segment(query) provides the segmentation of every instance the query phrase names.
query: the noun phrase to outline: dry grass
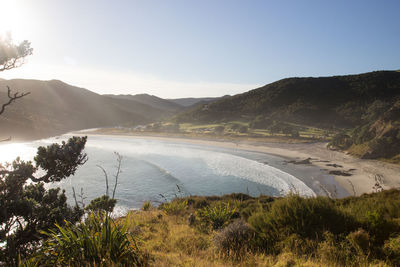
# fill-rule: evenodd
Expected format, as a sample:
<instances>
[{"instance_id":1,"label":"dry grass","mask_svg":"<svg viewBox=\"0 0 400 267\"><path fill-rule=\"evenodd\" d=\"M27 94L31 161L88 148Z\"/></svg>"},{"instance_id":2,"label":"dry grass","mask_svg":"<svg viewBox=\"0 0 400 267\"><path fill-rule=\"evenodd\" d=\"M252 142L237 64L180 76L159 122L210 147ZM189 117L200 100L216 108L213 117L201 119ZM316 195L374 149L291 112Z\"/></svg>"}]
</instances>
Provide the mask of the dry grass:
<instances>
[{"instance_id":1,"label":"dry grass","mask_svg":"<svg viewBox=\"0 0 400 267\"><path fill-rule=\"evenodd\" d=\"M203 233L188 225L187 219L188 215L169 215L162 211L158 210L152 210L148 211L134 211L129 214L128 225L130 231L137 234L139 238L139 246L142 251L150 255L152 266L192 266L205 267L240 266L274 266L278 267L295 266L329 266L329 264L318 262L313 259L309 259L300 257L288 252L282 253L276 256L259 253L247 253L239 259L234 259L223 254L219 251L213 242L213 237L216 232L212 232L208 234Z\"/></svg>"}]
</instances>

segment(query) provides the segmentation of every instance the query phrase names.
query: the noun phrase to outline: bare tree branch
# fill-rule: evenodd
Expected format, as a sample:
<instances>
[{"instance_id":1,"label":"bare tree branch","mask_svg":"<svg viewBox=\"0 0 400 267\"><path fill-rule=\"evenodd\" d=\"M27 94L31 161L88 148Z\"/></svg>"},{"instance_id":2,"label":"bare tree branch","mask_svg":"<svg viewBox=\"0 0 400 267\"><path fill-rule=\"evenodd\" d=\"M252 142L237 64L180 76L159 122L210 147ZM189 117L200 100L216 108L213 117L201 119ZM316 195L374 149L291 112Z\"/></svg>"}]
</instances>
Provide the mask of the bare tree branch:
<instances>
[{"instance_id":1,"label":"bare tree branch","mask_svg":"<svg viewBox=\"0 0 400 267\"><path fill-rule=\"evenodd\" d=\"M2 104L0 111L0 115L5 111L5 107L9 105L18 99L30 94L30 92L25 93L21 93L17 92L13 94L11 94L11 90L8 85L7 88L7 93L9 100L8 98L8 102Z\"/></svg>"}]
</instances>

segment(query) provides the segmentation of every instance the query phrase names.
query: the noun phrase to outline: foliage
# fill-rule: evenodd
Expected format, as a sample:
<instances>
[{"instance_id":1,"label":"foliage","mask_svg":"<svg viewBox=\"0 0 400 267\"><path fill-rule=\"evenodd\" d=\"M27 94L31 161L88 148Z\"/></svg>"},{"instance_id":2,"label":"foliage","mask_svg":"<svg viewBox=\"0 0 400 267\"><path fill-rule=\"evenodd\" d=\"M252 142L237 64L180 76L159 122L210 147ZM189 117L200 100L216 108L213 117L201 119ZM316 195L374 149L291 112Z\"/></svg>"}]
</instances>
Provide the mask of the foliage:
<instances>
[{"instance_id":1,"label":"foliage","mask_svg":"<svg viewBox=\"0 0 400 267\"><path fill-rule=\"evenodd\" d=\"M400 190L392 190L341 199L329 199L325 197L304 198L294 195L278 198L262 196L256 198L242 194L235 194L220 196L192 196L175 200L179 202L187 201L187 207L177 215L165 213L154 209L147 211L133 211L129 217L130 230L140 238L140 246L144 253L149 253L155 266L322 266L398 266L400 223ZM219 206L225 207L228 203L235 203L236 211L232 217L241 217L232 222L232 219L217 231L205 231L196 227L201 219L199 212ZM196 221L192 226L188 222L188 214L196 214ZM278 230L274 231L272 225Z\"/></svg>"},{"instance_id":2,"label":"foliage","mask_svg":"<svg viewBox=\"0 0 400 267\"><path fill-rule=\"evenodd\" d=\"M23 161L18 158L10 164L0 165L0 211L0 241L6 244L0 248L0 258L5 259L9 262L17 262L18 255L25 256L35 249L37 244L44 237L40 233L41 230L46 230L53 227L55 222L63 226L64 220L68 220L73 223L78 220L84 212L78 207L69 207L66 202L66 197L64 191L60 192L59 188L45 190L45 183L59 181L75 173L77 167L85 163L86 159L86 155L83 151L87 138L85 137L72 137L68 141L61 144L53 144L46 147L39 147L33 163L30 161ZM39 172L44 175L38 176Z\"/></svg>"},{"instance_id":3,"label":"foliage","mask_svg":"<svg viewBox=\"0 0 400 267\"><path fill-rule=\"evenodd\" d=\"M357 75L353 75L313 78L287 78L244 93L220 99L214 102L207 104L206 109L203 105L178 115L180 122L199 122L203 123L218 122L225 120L236 120L244 118L256 118L250 128L264 127L270 124L265 119L326 128L354 127L362 123L387 109L386 103L390 103L399 97L400 73L395 71L378 71Z\"/></svg>"},{"instance_id":4,"label":"foliage","mask_svg":"<svg viewBox=\"0 0 400 267\"><path fill-rule=\"evenodd\" d=\"M350 147L352 143L351 141L351 137L345 133L341 132L334 136L329 144L329 147L333 148L346 149Z\"/></svg>"},{"instance_id":5,"label":"foliage","mask_svg":"<svg viewBox=\"0 0 400 267\"><path fill-rule=\"evenodd\" d=\"M30 42L26 40L18 44L14 44L10 34L4 37L0 36L0 72L3 71L18 67L24 63L24 58L29 55L31 55L33 50L30 46Z\"/></svg>"},{"instance_id":6,"label":"foliage","mask_svg":"<svg viewBox=\"0 0 400 267\"><path fill-rule=\"evenodd\" d=\"M397 266L400 265L400 235L394 237L392 237L385 241L384 248L384 252L388 259L392 264Z\"/></svg>"},{"instance_id":7,"label":"foliage","mask_svg":"<svg viewBox=\"0 0 400 267\"><path fill-rule=\"evenodd\" d=\"M204 222L209 223L211 223L211 225L214 230L222 228L222 227L232 219L233 219L236 214L236 208L231 208L229 202L227 203L219 203L216 205L212 207L209 206L202 209L198 211L198 215L200 219Z\"/></svg>"},{"instance_id":8,"label":"foliage","mask_svg":"<svg viewBox=\"0 0 400 267\"><path fill-rule=\"evenodd\" d=\"M142 265L142 258L137 246L135 237L127 231L127 223L121 225L115 222L108 216L92 213L84 222L77 225L67 222L65 226L56 225L58 230L52 230L42 233L49 237L44 243L35 258L41 265L56 266L81 266L85 265L108 266L111 264L122 264L132 266Z\"/></svg>"},{"instance_id":9,"label":"foliage","mask_svg":"<svg viewBox=\"0 0 400 267\"><path fill-rule=\"evenodd\" d=\"M147 211L153 208L153 206L150 201L145 201L143 204L141 209L144 211Z\"/></svg>"},{"instance_id":10,"label":"foliage","mask_svg":"<svg viewBox=\"0 0 400 267\"><path fill-rule=\"evenodd\" d=\"M104 211L110 213L112 212L116 204L117 200L106 195L103 195L103 196L93 199L90 203L85 209L88 211L96 213Z\"/></svg>"},{"instance_id":11,"label":"foliage","mask_svg":"<svg viewBox=\"0 0 400 267\"><path fill-rule=\"evenodd\" d=\"M117 202L115 198L115 194L118 183L118 179L121 172L122 158L122 157L119 153L115 152L113 153L117 156L117 160L116 173L114 176L115 180L114 187L112 192L112 196L110 199L109 192L109 184L107 171L102 167L99 165L97 165L103 172L105 179L106 194L100 197L93 199L85 209L86 210L92 212L97 213L101 212L112 213L113 210Z\"/></svg>"},{"instance_id":12,"label":"foliage","mask_svg":"<svg viewBox=\"0 0 400 267\"><path fill-rule=\"evenodd\" d=\"M174 215L178 215L183 213L187 208L187 200L183 200L177 199L170 202L164 203L158 207L160 208L158 209L164 210L167 214Z\"/></svg>"},{"instance_id":13,"label":"foliage","mask_svg":"<svg viewBox=\"0 0 400 267\"><path fill-rule=\"evenodd\" d=\"M255 229L258 234L258 240L259 246L267 251L272 251L276 248L275 243L283 240L292 234L296 234L303 238L317 239L326 231L330 231L334 233L346 233L353 229L357 226L356 222L351 218L336 208L334 204L330 199L323 197L309 198L305 198L295 195L291 195L284 198L274 201L267 212L259 212L252 215L249 219L250 225Z\"/></svg>"}]
</instances>

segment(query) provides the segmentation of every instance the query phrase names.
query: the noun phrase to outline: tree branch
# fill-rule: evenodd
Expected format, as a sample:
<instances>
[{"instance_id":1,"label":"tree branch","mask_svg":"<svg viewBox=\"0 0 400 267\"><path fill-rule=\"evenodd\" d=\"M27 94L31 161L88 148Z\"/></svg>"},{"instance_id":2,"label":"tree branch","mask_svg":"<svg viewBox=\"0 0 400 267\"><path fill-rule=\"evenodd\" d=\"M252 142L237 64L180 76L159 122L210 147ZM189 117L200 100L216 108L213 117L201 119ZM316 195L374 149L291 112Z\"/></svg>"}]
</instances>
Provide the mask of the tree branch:
<instances>
[{"instance_id":1,"label":"tree branch","mask_svg":"<svg viewBox=\"0 0 400 267\"><path fill-rule=\"evenodd\" d=\"M9 99L7 103L2 104L0 111L0 115L5 111L5 107L9 105L13 102L17 100L18 99L30 94L30 92L19 94L21 93L17 92L12 95L11 92L11 90L8 85L7 88L8 89L7 94Z\"/></svg>"}]
</instances>

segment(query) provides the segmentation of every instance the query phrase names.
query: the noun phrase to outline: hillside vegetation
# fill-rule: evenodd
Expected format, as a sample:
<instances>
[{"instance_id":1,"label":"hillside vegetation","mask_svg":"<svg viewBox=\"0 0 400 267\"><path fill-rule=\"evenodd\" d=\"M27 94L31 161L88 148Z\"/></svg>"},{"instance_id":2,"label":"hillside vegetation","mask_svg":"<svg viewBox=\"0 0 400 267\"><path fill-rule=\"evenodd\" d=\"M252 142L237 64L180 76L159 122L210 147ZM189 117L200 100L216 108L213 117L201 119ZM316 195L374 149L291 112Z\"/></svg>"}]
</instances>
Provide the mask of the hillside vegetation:
<instances>
[{"instance_id":1,"label":"hillside vegetation","mask_svg":"<svg viewBox=\"0 0 400 267\"><path fill-rule=\"evenodd\" d=\"M175 121L179 123L186 122L204 124L238 121L247 122L252 129L267 129L271 132L283 132L293 130L293 125L315 127L339 133L330 145L331 148L340 149L348 149L352 153L364 158L385 158L396 162L399 158L400 138L399 117L400 83L400 72L394 71L379 71L369 73L354 75L312 78L292 78L284 79L245 93L221 99L212 103L203 105L189 111L181 113L175 117Z\"/></svg>"},{"instance_id":2,"label":"hillside vegetation","mask_svg":"<svg viewBox=\"0 0 400 267\"><path fill-rule=\"evenodd\" d=\"M367 113L369 106L378 100L390 103L400 96L400 73L393 71L381 71L356 75L313 78L287 78L244 93L224 98L220 100L179 115L177 120L184 121L212 122L226 120L246 119L251 120L260 115L274 119L297 123L328 127L352 127L364 122L363 115Z\"/></svg>"}]
</instances>

